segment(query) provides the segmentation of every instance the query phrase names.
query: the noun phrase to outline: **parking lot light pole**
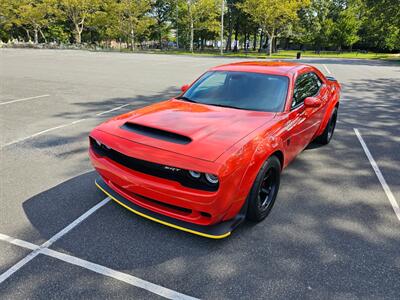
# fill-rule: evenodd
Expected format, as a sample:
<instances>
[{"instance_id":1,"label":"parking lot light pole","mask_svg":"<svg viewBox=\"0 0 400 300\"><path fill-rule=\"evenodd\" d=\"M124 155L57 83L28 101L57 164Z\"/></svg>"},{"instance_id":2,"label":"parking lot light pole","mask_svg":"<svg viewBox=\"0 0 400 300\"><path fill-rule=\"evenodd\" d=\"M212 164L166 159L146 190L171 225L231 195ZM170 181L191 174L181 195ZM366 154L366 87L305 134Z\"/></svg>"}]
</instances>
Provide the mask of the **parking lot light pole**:
<instances>
[{"instance_id":1,"label":"parking lot light pole","mask_svg":"<svg viewBox=\"0 0 400 300\"><path fill-rule=\"evenodd\" d=\"M176 3L176 44L178 51L179 49L179 34L178 29L179 25L178 27L179 14L178 1Z\"/></svg>"},{"instance_id":2,"label":"parking lot light pole","mask_svg":"<svg viewBox=\"0 0 400 300\"><path fill-rule=\"evenodd\" d=\"M220 45L220 54L223 55L223 44L224 28L224 4L225 0L221 0L221 28Z\"/></svg>"}]
</instances>

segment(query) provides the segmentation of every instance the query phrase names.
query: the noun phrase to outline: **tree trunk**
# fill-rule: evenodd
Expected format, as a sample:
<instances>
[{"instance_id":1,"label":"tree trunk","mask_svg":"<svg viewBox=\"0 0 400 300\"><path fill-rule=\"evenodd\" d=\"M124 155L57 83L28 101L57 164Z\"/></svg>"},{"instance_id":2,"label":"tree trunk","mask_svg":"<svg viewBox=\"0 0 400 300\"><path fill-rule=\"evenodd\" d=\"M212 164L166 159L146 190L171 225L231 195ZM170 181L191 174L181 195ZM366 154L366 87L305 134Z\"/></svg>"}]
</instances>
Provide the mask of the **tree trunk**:
<instances>
[{"instance_id":1,"label":"tree trunk","mask_svg":"<svg viewBox=\"0 0 400 300\"><path fill-rule=\"evenodd\" d=\"M201 34L200 40L201 38L201 51L205 50L204 49L204 39L202 35Z\"/></svg>"},{"instance_id":2,"label":"tree trunk","mask_svg":"<svg viewBox=\"0 0 400 300\"><path fill-rule=\"evenodd\" d=\"M45 43L47 44L47 40L42 30L41 29L40 27L39 30L39 31Z\"/></svg>"},{"instance_id":3,"label":"tree trunk","mask_svg":"<svg viewBox=\"0 0 400 300\"><path fill-rule=\"evenodd\" d=\"M75 43L77 44L81 44L81 32L82 32L79 26L79 24L75 24Z\"/></svg>"},{"instance_id":4,"label":"tree trunk","mask_svg":"<svg viewBox=\"0 0 400 300\"><path fill-rule=\"evenodd\" d=\"M233 51L236 52L238 51L238 46L239 40L238 42L239 26L239 19L238 17L236 21L235 32L235 45Z\"/></svg>"},{"instance_id":5,"label":"tree trunk","mask_svg":"<svg viewBox=\"0 0 400 300\"><path fill-rule=\"evenodd\" d=\"M135 46L134 43L135 45L135 40L134 31L132 28L130 33L131 45L131 51L134 51L135 50Z\"/></svg>"},{"instance_id":6,"label":"tree trunk","mask_svg":"<svg viewBox=\"0 0 400 300\"><path fill-rule=\"evenodd\" d=\"M194 35L194 27L193 20L191 17L190 22L190 52L193 52Z\"/></svg>"},{"instance_id":7,"label":"tree trunk","mask_svg":"<svg viewBox=\"0 0 400 300\"><path fill-rule=\"evenodd\" d=\"M159 47L161 51L163 47L162 42L162 31L160 22L158 22L159 34Z\"/></svg>"},{"instance_id":8,"label":"tree trunk","mask_svg":"<svg viewBox=\"0 0 400 300\"><path fill-rule=\"evenodd\" d=\"M271 56L272 55L272 51L273 41L274 36L270 34L267 34L268 38L268 42L267 51L268 56Z\"/></svg>"},{"instance_id":9,"label":"tree trunk","mask_svg":"<svg viewBox=\"0 0 400 300\"><path fill-rule=\"evenodd\" d=\"M253 51L255 51L257 46L257 30L258 32L257 28L254 32L253 43Z\"/></svg>"},{"instance_id":10,"label":"tree trunk","mask_svg":"<svg viewBox=\"0 0 400 300\"><path fill-rule=\"evenodd\" d=\"M36 28L34 28L34 44L38 44L38 29Z\"/></svg>"},{"instance_id":11,"label":"tree trunk","mask_svg":"<svg viewBox=\"0 0 400 300\"><path fill-rule=\"evenodd\" d=\"M260 41L259 48L258 52L261 52L262 50L263 43L264 31L262 30L260 34Z\"/></svg>"},{"instance_id":12,"label":"tree trunk","mask_svg":"<svg viewBox=\"0 0 400 300\"><path fill-rule=\"evenodd\" d=\"M28 29L24 28L26 32L28 40L28 42L31 42L31 37Z\"/></svg>"}]
</instances>

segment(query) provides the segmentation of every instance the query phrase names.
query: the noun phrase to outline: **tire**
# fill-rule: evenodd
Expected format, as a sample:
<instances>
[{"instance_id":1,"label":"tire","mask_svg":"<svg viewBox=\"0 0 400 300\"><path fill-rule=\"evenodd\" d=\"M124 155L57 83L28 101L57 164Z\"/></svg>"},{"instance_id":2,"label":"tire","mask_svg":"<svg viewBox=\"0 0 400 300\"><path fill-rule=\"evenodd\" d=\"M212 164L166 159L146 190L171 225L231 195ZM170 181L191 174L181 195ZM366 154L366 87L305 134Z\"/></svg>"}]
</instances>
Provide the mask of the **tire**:
<instances>
[{"instance_id":1,"label":"tire","mask_svg":"<svg viewBox=\"0 0 400 300\"><path fill-rule=\"evenodd\" d=\"M270 212L275 202L278 193L280 181L281 165L279 160L276 156L272 156L266 160L262 166L254 182L247 199L248 207L246 217L247 219L255 222L259 222L266 218Z\"/></svg>"},{"instance_id":2,"label":"tire","mask_svg":"<svg viewBox=\"0 0 400 300\"><path fill-rule=\"evenodd\" d=\"M331 140L333 136L336 125L337 115L337 108L335 107L332 113L331 117L324 130L322 134L315 139L316 142L322 145L328 145Z\"/></svg>"}]
</instances>

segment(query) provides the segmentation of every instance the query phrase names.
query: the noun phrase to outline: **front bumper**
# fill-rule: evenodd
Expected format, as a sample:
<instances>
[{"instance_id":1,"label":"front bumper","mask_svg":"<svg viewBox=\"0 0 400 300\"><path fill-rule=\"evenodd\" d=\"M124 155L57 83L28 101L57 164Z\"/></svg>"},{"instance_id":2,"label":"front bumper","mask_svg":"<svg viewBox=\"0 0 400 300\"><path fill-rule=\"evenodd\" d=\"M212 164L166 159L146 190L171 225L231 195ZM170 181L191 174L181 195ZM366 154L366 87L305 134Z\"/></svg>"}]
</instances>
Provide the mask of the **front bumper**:
<instances>
[{"instance_id":1,"label":"front bumper","mask_svg":"<svg viewBox=\"0 0 400 300\"><path fill-rule=\"evenodd\" d=\"M234 229L245 219L245 210L247 206L245 204L242 210L233 219L213 225L205 226L195 224L172 218L168 216L146 209L125 198L114 190L102 179L98 178L95 183L96 183L97 187L113 200L124 207L136 214L143 217L170 227L208 238L217 239L221 239L229 236Z\"/></svg>"}]
</instances>

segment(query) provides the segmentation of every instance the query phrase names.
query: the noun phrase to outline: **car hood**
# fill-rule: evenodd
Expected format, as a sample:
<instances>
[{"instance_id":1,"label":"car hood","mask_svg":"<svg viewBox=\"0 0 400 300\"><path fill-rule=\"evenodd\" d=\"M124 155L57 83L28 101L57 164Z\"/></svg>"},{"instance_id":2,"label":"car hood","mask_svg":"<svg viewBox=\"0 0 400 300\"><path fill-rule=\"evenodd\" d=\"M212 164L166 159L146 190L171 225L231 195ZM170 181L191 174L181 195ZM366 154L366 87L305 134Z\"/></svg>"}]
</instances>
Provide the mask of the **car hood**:
<instances>
[{"instance_id":1,"label":"car hood","mask_svg":"<svg viewBox=\"0 0 400 300\"><path fill-rule=\"evenodd\" d=\"M206 105L172 99L145 107L141 109L116 117L100 125L97 129L128 140L165 150L209 161L214 161L229 148L258 128L274 119L275 113L252 111Z\"/></svg>"}]
</instances>

